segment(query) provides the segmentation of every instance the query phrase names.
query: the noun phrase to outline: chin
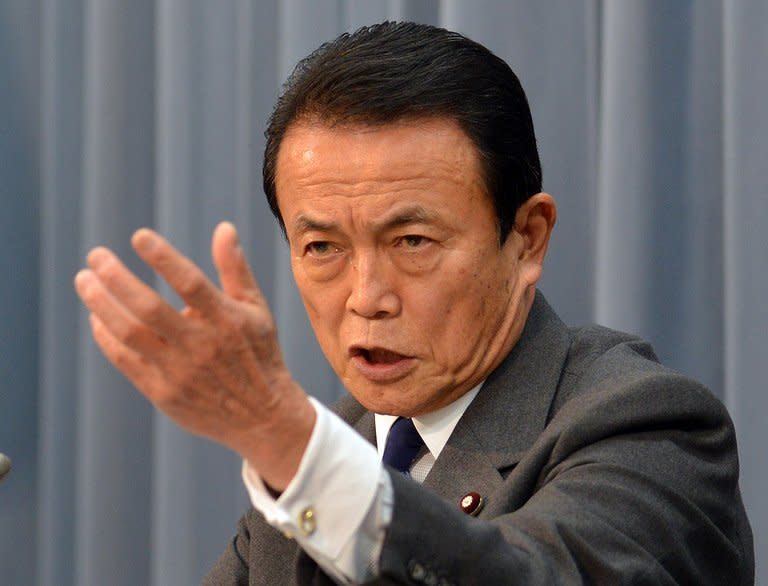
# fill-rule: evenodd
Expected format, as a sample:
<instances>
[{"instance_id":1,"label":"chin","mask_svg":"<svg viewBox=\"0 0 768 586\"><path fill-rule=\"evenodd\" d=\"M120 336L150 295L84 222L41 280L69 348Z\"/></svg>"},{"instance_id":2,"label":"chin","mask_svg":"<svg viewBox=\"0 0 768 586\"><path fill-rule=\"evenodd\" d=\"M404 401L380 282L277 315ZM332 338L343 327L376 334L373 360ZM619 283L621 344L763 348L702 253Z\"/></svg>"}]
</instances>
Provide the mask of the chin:
<instances>
[{"instance_id":1,"label":"chin","mask_svg":"<svg viewBox=\"0 0 768 586\"><path fill-rule=\"evenodd\" d=\"M419 402L410 397L408 391L399 385L376 385L367 381L362 384L351 384L346 387L359 403L370 411L381 414L410 417L419 411Z\"/></svg>"}]
</instances>

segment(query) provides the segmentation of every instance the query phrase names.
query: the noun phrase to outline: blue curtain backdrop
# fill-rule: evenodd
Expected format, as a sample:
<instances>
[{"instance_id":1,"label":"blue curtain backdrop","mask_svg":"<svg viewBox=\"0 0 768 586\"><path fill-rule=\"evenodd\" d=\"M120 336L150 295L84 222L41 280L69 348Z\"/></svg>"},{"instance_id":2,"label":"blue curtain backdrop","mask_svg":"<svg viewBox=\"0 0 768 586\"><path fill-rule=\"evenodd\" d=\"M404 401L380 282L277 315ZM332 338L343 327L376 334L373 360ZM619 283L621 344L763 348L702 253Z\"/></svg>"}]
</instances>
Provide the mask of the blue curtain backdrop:
<instances>
[{"instance_id":1,"label":"blue curtain backdrop","mask_svg":"<svg viewBox=\"0 0 768 586\"><path fill-rule=\"evenodd\" d=\"M10 585L195 584L228 541L246 501L235 455L180 431L148 405L101 357L91 339L70 282L90 246L106 243L149 279L127 246L130 233L142 224L156 227L210 272L209 237L218 220L233 219L240 229L255 270L275 312L287 361L301 383L324 401L332 401L342 390L317 348L295 290L281 238L263 200L260 177L264 124L281 83L298 58L337 33L385 19L410 19L454 28L489 46L513 66L530 96L543 162L546 189L556 196L561 213L541 289L569 323L597 322L648 336L665 362L707 383L729 408L737 426L742 467L742 488L755 532L759 585L768 586L768 469L763 446L768 439L764 366L768 349L768 107L768 4L763 0L543 0L386 0L0 0L0 450L14 459L14 472L0 487L0 580Z\"/></svg>"}]
</instances>

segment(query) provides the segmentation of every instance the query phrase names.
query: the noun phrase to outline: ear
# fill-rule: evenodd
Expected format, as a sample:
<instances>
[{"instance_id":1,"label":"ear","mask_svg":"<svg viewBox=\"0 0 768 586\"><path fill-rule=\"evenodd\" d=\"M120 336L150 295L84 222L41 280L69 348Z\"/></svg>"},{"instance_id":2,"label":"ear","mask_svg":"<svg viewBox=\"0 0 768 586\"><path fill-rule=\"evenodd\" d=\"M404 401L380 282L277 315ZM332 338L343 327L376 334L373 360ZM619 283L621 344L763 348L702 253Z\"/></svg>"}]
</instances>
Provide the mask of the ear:
<instances>
[{"instance_id":1,"label":"ear","mask_svg":"<svg viewBox=\"0 0 768 586\"><path fill-rule=\"evenodd\" d=\"M516 214L514 230L522 239L522 245L518 250L518 259L520 263L538 265L539 269L543 264L552 231L556 221L557 214L555 202L551 195L542 192L532 196L521 205Z\"/></svg>"}]
</instances>

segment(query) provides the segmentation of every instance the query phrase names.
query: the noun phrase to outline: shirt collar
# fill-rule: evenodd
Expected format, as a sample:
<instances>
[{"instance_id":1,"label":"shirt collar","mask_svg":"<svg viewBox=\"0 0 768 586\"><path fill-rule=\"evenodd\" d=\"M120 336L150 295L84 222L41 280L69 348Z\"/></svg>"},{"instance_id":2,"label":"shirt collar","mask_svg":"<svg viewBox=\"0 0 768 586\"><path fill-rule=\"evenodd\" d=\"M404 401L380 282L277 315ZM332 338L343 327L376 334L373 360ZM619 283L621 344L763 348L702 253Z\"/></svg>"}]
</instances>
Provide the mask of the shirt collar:
<instances>
[{"instance_id":1,"label":"shirt collar","mask_svg":"<svg viewBox=\"0 0 768 586\"><path fill-rule=\"evenodd\" d=\"M458 422L479 391L483 383L482 382L453 402L433 412L412 418L415 426L432 456L436 459L446 444ZM398 416L379 414L374 414L377 447L379 458L382 459L388 433Z\"/></svg>"}]
</instances>

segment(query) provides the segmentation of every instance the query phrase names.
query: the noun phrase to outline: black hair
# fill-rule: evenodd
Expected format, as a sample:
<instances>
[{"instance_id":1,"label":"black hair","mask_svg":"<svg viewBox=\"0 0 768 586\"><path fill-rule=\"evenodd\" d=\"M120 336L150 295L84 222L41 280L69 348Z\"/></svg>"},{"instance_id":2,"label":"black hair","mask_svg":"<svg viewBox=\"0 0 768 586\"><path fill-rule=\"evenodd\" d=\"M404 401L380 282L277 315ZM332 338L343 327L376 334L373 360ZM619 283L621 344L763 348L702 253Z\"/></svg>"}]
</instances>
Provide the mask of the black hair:
<instances>
[{"instance_id":1,"label":"black hair","mask_svg":"<svg viewBox=\"0 0 768 586\"><path fill-rule=\"evenodd\" d=\"M304 119L330 124L349 123L375 126L413 118L447 117L456 121L477 147L486 188L493 201L498 221L499 240L503 243L514 226L515 213L524 201L541 190L542 175L529 105L518 78L506 63L483 46L458 33L432 26L407 22L385 22L344 34L320 47L298 63L287 81L271 115L267 129L263 171L264 190L271 209L285 233L285 226L278 206L276 190L276 164L282 139L292 123Z\"/></svg>"}]
</instances>

